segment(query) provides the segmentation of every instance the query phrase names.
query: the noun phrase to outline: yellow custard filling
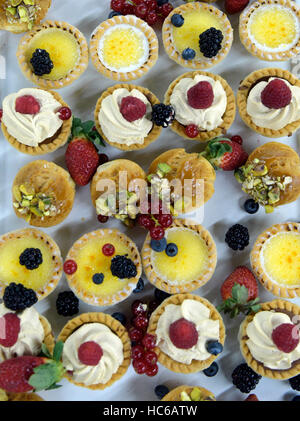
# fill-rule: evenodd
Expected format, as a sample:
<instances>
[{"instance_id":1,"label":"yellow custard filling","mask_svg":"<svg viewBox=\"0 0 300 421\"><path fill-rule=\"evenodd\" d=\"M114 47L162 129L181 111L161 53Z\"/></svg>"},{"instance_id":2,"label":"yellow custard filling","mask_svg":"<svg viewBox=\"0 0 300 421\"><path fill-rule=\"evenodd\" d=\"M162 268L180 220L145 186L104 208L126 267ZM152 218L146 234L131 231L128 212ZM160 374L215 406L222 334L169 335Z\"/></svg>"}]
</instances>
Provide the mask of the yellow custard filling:
<instances>
[{"instance_id":1,"label":"yellow custard filling","mask_svg":"<svg viewBox=\"0 0 300 421\"><path fill-rule=\"evenodd\" d=\"M52 255L44 241L33 237L24 238L7 240L0 248L0 280L4 285L8 285L13 282L23 284L26 288L30 288L36 291L44 288L52 277L54 269L54 265ZM19 261L20 255L28 248L35 248L40 249L43 258L43 262L37 269L29 270L24 266L21 265Z\"/></svg>"},{"instance_id":2,"label":"yellow custard filling","mask_svg":"<svg viewBox=\"0 0 300 421\"><path fill-rule=\"evenodd\" d=\"M165 280L181 283L190 282L198 279L208 266L209 260L209 254L207 246L201 236L191 229L172 228L166 231L167 242L176 244L178 248L178 254L174 257L170 257L164 252L158 253L153 251L152 261L155 272L161 276Z\"/></svg>"},{"instance_id":3,"label":"yellow custard filling","mask_svg":"<svg viewBox=\"0 0 300 421\"><path fill-rule=\"evenodd\" d=\"M268 275L273 280L279 284L294 285L300 285L300 235L296 233L281 233L269 239L265 244L263 250L263 257L265 270Z\"/></svg>"},{"instance_id":4,"label":"yellow custard filling","mask_svg":"<svg viewBox=\"0 0 300 421\"><path fill-rule=\"evenodd\" d=\"M26 53L26 58L29 63L33 54L36 49L45 49L49 54L54 66L50 74L47 74L41 77L49 80L58 80L67 76L76 66L80 57L80 47L75 37L70 33L64 30L56 28L51 28L43 30L33 37L28 46Z\"/></svg>"},{"instance_id":5,"label":"yellow custard filling","mask_svg":"<svg viewBox=\"0 0 300 421\"><path fill-rule=\"evenodd\" d=\"M77 266L78 268L75 274L76 280L75 279L76 287L82 289L90 294L97 296L103 296L112 295L121 291L131 282L135 280L130 279L128 280L122 280L112 275L110 268L111 266L111 261L115 256L128 254L130 251L126 245L120 242L116 243L115 238L114 241L110 241L109 237L105 236L105 238L96 238L88 241L86 245L79 250L76 259ZM115 254L109 258L102 253L102 248L106 243L111 243L115 248ZM102 284L96 285L93 281L93 276L98 273L104 275L104 280ZM129 254L128 258L131 258Z\"/></svg>"},{"instance_id":6,"label":"yellow custard filling","mask_svg":"<svg viewBox=\"0 0 300 421\"><path fill-rule=\"evenodd\" d=\"M129 71L141 67L146 61L148 57L149 46L146 37L140 29L124 24L116 27L106 33L101 40L99 51L101 60L106 67L112 70L121 71Z\"/></svg>"},{"instance_id":7,"label":"yellow custard filling","mask_svg":"<svg viewBox=\"0 0 300 421\"><path fill-rule=\"evenodd\" d=\"M282 46L293 44L297 38L298 31L297 26L297 19L290 9L274 5L275 6L262 7L255 12L253 14L250 20L249 25L250 32L255 39L260 45L265 46L271 49L275 49Z\"/></svg>"},{"instance_id":8,"label":"yellow custard filling","mask_svg":"<svg viewBox=\"0 0 300 421\"><path fill-rule=\"evenodd\" d=\"M212 27L222 31L224 26L222 23L215 15L208 11L198 11L190 11L185 13L181 13L184 19L184 24L178 28L172 25L172 29L173 39L175 46L178 52L182 53L186 48L191 48L195 50L196 54L195 60L196 59L204 58L200 50L199 43L199 38L201 33Z\"/></svg>"}]
</instances>

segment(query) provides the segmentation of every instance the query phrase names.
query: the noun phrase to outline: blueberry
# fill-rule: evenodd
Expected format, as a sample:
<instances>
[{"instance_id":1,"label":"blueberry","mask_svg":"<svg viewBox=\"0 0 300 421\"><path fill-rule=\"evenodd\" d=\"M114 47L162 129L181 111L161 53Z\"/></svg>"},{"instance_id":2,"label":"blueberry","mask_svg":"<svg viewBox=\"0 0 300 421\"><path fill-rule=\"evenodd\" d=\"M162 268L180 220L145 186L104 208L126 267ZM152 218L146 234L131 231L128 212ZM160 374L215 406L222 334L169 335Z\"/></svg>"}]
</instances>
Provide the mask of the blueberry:
<instances>
[{"instance_id":1,"label":"blueberry","mask_svg":"<svg viewBox=\"0 0 300 421\"><path fill-rule=\"evenodd\" d=\"M292 401L300 401L300 395L297 395L293 397Z\"/></svg>"},{"instance_id":2,"label":"blueberry","mask_svg":"<svg viewBox=\"0 0 300 421\"><path fill-rule=\"evenodd\" d=\"M111 11L108 16L108 19L113 18L115 16L121 15L121 13L115 11Z\"/></svg>"},{"instance_id":3,"label":"blueberry","mask_svg":"<svg viewBox=\"0 0 300 421\"><path fill-rule=\"evenodd\" d=\"M168 0L157 0L157 2L158 6L162 6L170 1Z\"/></svg>"},{"instance_id":4,"label":"blueberry","mask_svg":"<svg viewBox=\"0 0 300 421\"><path fill-rule=\"evenodd\" d=\"M223 348L222 344L217 341L208 341L206 344L206 350L211 354L216 356L220 354L223 350Z\"/></svg>"},{"instance_id":5,"label":"blueberry","mask_svg":"<svg viewBox=\"0 0 300 421\"><path fill-rule=\"evenodd\" d=\"M181 27L184 23L184 18L179 14L174 14L171 19L172 24L176 27Z\"/></svg>"},{"instance_id":6,"label":"blueberry","mask_svg":"<svg viewBox=\"0 0 300 421\"><path fill-rule=\"evenodd\" d=\"M127 321L127 320L126 316L123 313L117 312L113 314L112 313L112 317L118 321L123 325L125 326Z\"/></svg>"},{"instance_id":7,"label":"blueberry","mask_svg":"<svg viewBox=\"0 0 300 421\"><path fill-rule=\"evenodd\" d=\"M165 398L163 397L169 393L169 388L164 385L159 385L155 387L155 392L156 396L160 399Z\"/></svg>"},{"instance_id":8,"label":"blueberry","mask_svg":"<svg viewBox=\"0 0 300 421\"><path fill-rule=\"evenodd\" d=\"M144 289L144 282L142 278L140 278L137 284L135 290L134 288L133 293L139 293L143 291Z\"/></svg>"},{"instance_id":9,"label":"blueberry","mask_svg":"<svg viewBox=\"0 0 300 421\"><path fill-rule=\"evenodd\" d=\"M157 252L163 252L166 248L167 244L167 240L164 238L160 240L153 240L152 238L150 245L152 249L153 250Z\"/></svg>"},{"instance_id":10,"label":"blueberry","mask_svg":"<svg viewBox=\"0 0 300 421\"><path fill-rule=\"evenodd\" d=\"M175 257L178 253L178 249L177 245L173 243L169 243L166 248L166 254L170 257Z\"/></svg>"},{"instance_id":11,"label":"blueberry","mask_svg":"<svg viewBox=\"0 0 300 421\"><path fill-rule=\"evenodd\" d=\"M218 373L219 369L218 364L215 362L213 362L210 367L206 368L208 369L203 370L203 373L208 377L212 377L216 375Z\"/></svg>"},{"instance_id":12,"label":"blueberry","mask_svg":"<svg viewBox=\"0 0 300 421\"><path fill-rule=\"evenodd\" d=\"M191 60L195 58L196 54L195 50L194 50L190 48L185 48L187 49L183 50L182 55L183 59L187 60Z\"/></svg>"},{"instance_id":13,"label":"blueberry","mask_svg":"<svg viewBox=\"0 0 300 421\"><path fill-rule=\"evenodd\" d=\"M252 199L248 199L244 204L244 208L247 213L251 214L255 214L259 209L259 205L256 201Z\"/></svg>"},{"instance_id":14,"label":"blueberry","mask_svg":"<svg viewBox=\"0 0 300 421\"><path fill-rule=\"evenodd\" d=\"M159 302L161 303L166 299L170 297L171 295L163 291L158 289L157 287L155 290L154 296L155 294L155 299Z\"/></svg>"},{"instance_id":15,"label":"blueberry","mask_svg":"<svg viewBox=\"0 0 300 421\"><path fill-rule=\"evenodd\" d=\"M103 283L104 279L104 275L102 273L98 273L94 275L92 279L93 279L93 283L97 285L101 285Z\"/></svg>"}]
</instances>

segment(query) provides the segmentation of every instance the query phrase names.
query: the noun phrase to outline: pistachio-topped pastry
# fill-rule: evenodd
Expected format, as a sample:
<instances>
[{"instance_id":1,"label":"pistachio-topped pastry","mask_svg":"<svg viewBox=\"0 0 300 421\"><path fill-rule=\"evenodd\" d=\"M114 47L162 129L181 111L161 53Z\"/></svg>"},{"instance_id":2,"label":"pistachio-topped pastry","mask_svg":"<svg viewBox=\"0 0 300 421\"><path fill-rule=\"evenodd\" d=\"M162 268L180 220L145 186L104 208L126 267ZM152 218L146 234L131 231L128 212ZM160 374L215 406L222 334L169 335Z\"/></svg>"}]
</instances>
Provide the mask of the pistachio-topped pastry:
<instances>
[{"instance_id":1,"label":"pistachio-topped pastry","mask_svg":"<svg viewBox=\"0 0 300 421\"><path fill-rule=\"evenodd\" d=\"M162 401L199 401L217 401L213 393L201 387L186 386L180 386L172 390L166 395L163 397Z\"/></svg>"}]
</instances>

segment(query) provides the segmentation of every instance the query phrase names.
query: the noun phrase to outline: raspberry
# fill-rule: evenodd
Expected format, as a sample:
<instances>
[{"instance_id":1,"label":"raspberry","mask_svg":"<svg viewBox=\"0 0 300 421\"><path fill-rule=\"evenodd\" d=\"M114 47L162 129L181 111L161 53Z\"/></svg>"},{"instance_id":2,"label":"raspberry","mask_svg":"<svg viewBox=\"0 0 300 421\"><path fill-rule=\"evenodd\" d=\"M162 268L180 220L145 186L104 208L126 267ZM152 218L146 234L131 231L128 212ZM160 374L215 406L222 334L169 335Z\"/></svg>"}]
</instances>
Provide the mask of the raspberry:
<instances>
[{"instance_id":1,"label":"raspberry","mask_svg":"<svg viewBox=\"0 0 300 421\"><path fill-rule=\"evenodd\" d=\"M189 349L196 345L198 341L198 333L196 329L195 324L183 318L181 318L175 322L170 325L169 332L170 339L174 346L180 349Z\"/></svg>"},{"instance_id":2,"label":"raspberry","mask_svg":"<svg viewBox=\"0 0 300 421\"><path fill-rule=\"evenodd\" d=\"M68 275L70 275L74 274L77 270L77 265L75 261L73 260L67 260L64 264L63 268L65 273Z\"/></svg>"},{"instance_id":3,"label":"raspberry","mask_svg":"<svg viewBox=\"0 0 300 421\"><path fill-rule=\"evenodd\" d=\"M142 19L145 18L148 12L148 9L146 4L139 4L141 5L137 5L135 9L135 15L140 18Z\"/></svg>"},{"instance_id":4,"label":"raspberry","mask_svg":"<svg viewBox=\"0 0 300 421\"><path fill-rule=\"evenodd\" d=\"M261 100L264 105L269 108L274 109L278 109L286 107L291 102L292 96L291 90L288 86L283 80L279 79L275 79L270 82L267 85L264 89L261 94Z\"/></svg>"},{"instance_id":5,"label":"raspberry","mask_svg":"<svg viewBox=\"0 0 300 421\"><path fill-rule=\"evenodd\" d=\"M125 15L134 14L135 9L133 5L128 3L125 3L122 9L122 14Z\"/></svg>"},{"instance_id":6,"label":"raspberry","mask_svg":"<svg viewBox=\"0 0 300 421\"><path fill-rule=\"evenodd\" d=\"M151 26L155 24L159 19L159 17L155 11L150 11L147 15L147 16L146 20L149 25Z\"/></svg>"},{"instance_id":7,"label":"raspberry","mask_svg":"<svg viewBox=\"0 0 300 421\"><path fill-rule=\"evenodd\" d=\"M1 123L3 115L3 109L0 109L0 123Z\"/></svg>"},{"instance_id":8,"label":"raspberry","mask_svg":"<svg viewBox=\"0 0 300 421\"><path fill-rule=\"evenodd\" d=\"M0 320L0 332L1 334L3 330L4 336L0 335L0 345L8 348L13 346L17 342L19 333L20 331L20 318L14 313L8 313L1 317Z\"/></svg>"},{"instance_id":9,"label":"raspberry","mask_svg":"<svg viewBox=\"0 0 300 421\"><path fill-rule=\"evenodd\" d=\"M115 247L111 244L105 244L102 249L102 252L105 256L109 257L114 255L115 253Z\"/></svg>"},{"instance_id":10,"label":"raspberry","mask_svg":"<svg viewBox=\"0 0 300 421\"><path fill-rule=\"evenodd\" d=\"M153 335L147 333L142 340L142 344L145 348L146 350L150 350L155 348L156 346L156 337Z\"/></svg>"},{"instance_id":11,"label":"raspberry","mask_svg":"<svg viewBox=\"0 0 300 421\"><path fill-rule=\"evenodd\" d=\"M91 342L86 342L81 345L78 350L78 357L81 363L85 365L92 366L97 366L103 355L103 351L101 347L96 342L90 341Z\"/></svg>"},{"instance_id":12,"label":"raspberry","mask_svg":"<svg viewBox=\"0 0 300 421\"><path fill-rule=\"evenodd\" d=\"M144 355L144 350L143 346L139 345L135 345L137 346L132 347L131 354L133 360L135 360L142 359Z\"/></svg>"},{"instance_id":13,"label":"raspberry","mask_svg":"<svg viewBox=\"0 0 300 421\"><path fill-rule=\"evenodd\" d=\"M139 342L143 337L143 331L142 331L139 329L132 327L129 331L129 336L131 340L131 341L135 342Z\"/></svg>"},{"instance_id":14,"label":"raspberry","mask_svg":"<svg viewBox=\"0 0 300 421\"><path fill-rule=\"evenodd\" d=\"M71 118L72 114L72 112L70 108L66 107L62 107L58 110L59 116L59 118L63 121L69 120Z\"/></svg>"},{"instance_id":15,"label":"raspberry","mask_svg":"<svg viewBox=\"0 0 300 421\"><path fill-rule=\"evenodd\" d=\"M237 135L231 137L231 141L232 141L239 144L240 145L244 144L243 143L243 140L241 136Z\"/></svg>"},{"instance_id":16,"label":"raspberry","mask_svg":"<svg viewBox=\"0 0 300 421\"><path fill-rule=\"evenodd\" d=\"M109 161L109 157L105 154L99 154L99 165L101 165L108 162Z\"/></svg>"},{"instance_id":17,"label":"raspberry","mask_svg":"<svg viewBox=\"0 0 300 421\"><path fill-rule=\"evenodd\" d=\"M124 8L125 0L111 0L111 6L110 4L111 9L112 9L117 12L122 12L123 6Z\"/></svg>"},{"instance_id":18,"label":"raspberry","mask_svg":"<svg viewBox=\"0 0 300 421\"><path fill-rule=\"evenodd\" d=\"M172 225L173 221L173 218L171 214L162 214L158 216L158 221L163 228L168 228Z\"/></svg>"},{"instance_id":19,"label":"raspberry","mask_svg":"<svg viewBox=\"0 0 300 421\"><path fill-rule=\"evenodd\" d=\"M98 221L103 224L107 222L109 219L109 217L104 215L101 215L101 214L97 216Z\"/></svg>"},{"instance_id":20,"label":"raspberry","mask_svg":"<svg viewBox=\"0 0 300 421\"><path fill-rule=\"evenodd\" d=\"M146 315L147 311L147 304L146 304L139 300L135 300L137 301L134 301L131 307L131 310L134 316L145 315Z\"/></svg>"},{"instance_id":21,"label":"raspberry","mask_svg":"<svg viewBox=\"0 0 300 421\"><path fill-rule=\"evenodd\" d=\"M39 113L40 109L40 105L39 103L33 96L29 95L25 95L17 98L15 104L15 108L16 112L23 114L35 115L35 114Z\"/></svg>"},{"instance_id":22,"label":"raspberry","mask_svg":"<svg viewBox=\"0 0 300 421\"><path fill-rule=\"evenodd\" d=\"M148 365L152 366L156 364L158 359L157 354L153 351L147 351L144 356L144 359L147 364Z\"/></svg>"},{"instance_id":23,"label":"raspberry","mask_svg":"<svg viewBox=\"0 0 300 421\"><path fill-rule=\"evenodd\" d=\"M154 240L162 240L164 238L165 232L163 228L164 227L157 226L153 228L150 231L151 238Z\"/></svg>"},{"instance_id":24,"label":"raspberry","mask_svg":"<svg viewBox=\"0 0 300 421\"><path fill-rule=\"evenodd\" d=\"M189 125L185 127L185 131L186 135L190 138L194 138L198 136L199 132L198 127L196 125L192 124Z\"/></svg>"},{"instance_id":25,"label":"raspberry","mask_svg":"<svg viewBox=\"0 0 300 421\"><path fill-rule=\"evenodd\" d=\"M299 329L294 324L284 323L275 328L272 333L272 339L278 349L283 352L288 353L292 352L299 344Z\"/></svg>"},{"instance_id":26,"label":"raspberry","mask_svg":"<svg viewBox=\"0 0 300 421\"><path fill-rule=\"evenodd\" d=\"M132 324L138 329L142 330L146 330L148 326L149 321L148 321L147 317L146 317L142 315L139 315L133 319Z\"/></svg>"},{"instance_id":27,"label":"raspberry","mask_svg":"<svg viewBox=\"0 0 300 421\"><path fill-rule=\"evenodd\" d=\"M201 81L194 86L188 90L187 94L188 102L191 107L195 109L205 109L209 108L212 104L214 100L214 95L212 87L210 83L206 81Z\"/></svg>"},{"instance_id":28,"label":"raspberry","mask_svg":"<svg viewBox=\"0 0 300 421\"><path fill-rule=\"evenodd\" d=\"M146 368L145 374L149 377L154 377L158 372L158 366L157 364L153 365L148 365L147 363Z\"/></svg>"},{"instance_id":29,"label":"raspberry","mask_svg":"<svg viewBox=\"0 0 300 421\"><path fill-rule=\"evenodd\" d=\"M154 227L155 226L155 222L152 220L150 215L140 214L138 218L138 221L139 225L143 227L148 230Z\"/></svg>"},{"instance_id":30,"label":"raspberry","mask_svg":"<svg viewBox=\"0 0 300 421\"><path fill-rule=\"evenodd\" d=\"M146 373L147 367L147 366L144 360L142 359L137 359L133 361L133 367L136 372L141 375Z\"/></svg>"},{"instance_id":31,"label":"raspberry","mask_svg":"<svg viewBox=\"0 0 300 421\"><path fill-rule=\"evenodd\" d=\"M128 96L123 98L121 102L120 111L122 115L127 121L132 122L142 118L146 113L147 109L145 103L139 99L131 96Z\"/></svg>"}]
</instances>

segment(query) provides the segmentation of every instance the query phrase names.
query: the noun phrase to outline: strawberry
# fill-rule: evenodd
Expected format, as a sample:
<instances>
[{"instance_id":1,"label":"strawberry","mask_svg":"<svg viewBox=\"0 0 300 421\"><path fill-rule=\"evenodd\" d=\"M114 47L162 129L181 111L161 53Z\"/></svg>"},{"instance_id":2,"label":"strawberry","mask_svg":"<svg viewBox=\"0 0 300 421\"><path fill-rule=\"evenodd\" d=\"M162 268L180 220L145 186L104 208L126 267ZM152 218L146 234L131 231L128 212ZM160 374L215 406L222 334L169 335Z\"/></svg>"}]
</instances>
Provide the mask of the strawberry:
<instances>
[{"instance_id":1,"label":"strawberry","mask_svg":"<svg viewBox=\"0 0 300 421\"><path fill-rule=\"evenodd\" d=\"M222 169L225 171L232 171L236 169L245 164L248 158L248 154L244 151L243 147L239 143L231 141L229 138L223 137L217 137L209 142L205 150L200 155L204 157L212 164L215 169Z\"/></svg>"},{"instance_id":2,"label":"strawberry","mask_svg":"<svg viewBox=\"0 0 300 421\"><path fill-rule=\"evenodd\" d=\"M67 166L71 176L77 185L84 186L88 184L94 175L99 165L99 156L98 151L95 145L104 145L101 137L98 132L94 128L94 122L89 121L82 123L80 119L74 117L73 121L72 132L72 137L67 149L65 157Z\"/></svg>"},{"instance_id":3,"label":"strawberry","mask_svg":"<svg viewBox=\"0 0 300 421\"><path fill-rule=\"evenodd\" d=\"M249 1L250 0L225 0L225 11L229 14L234 14L240 12L248 5Z\"/></svg>"},{"instance_id":4,"label":"strawberry","mask_svg":"<svg viewBox=\"0 0 300 421\"><path fill-rule=\"evenodd\" d=\"M238 266L231 275L229 275L222 285L221 290L221 295L223 300L222 304L218 306L218 310L230 314L232 319L240 313L249 314L253 312L257 312L260 308L258 293L258 284L252 272L246 266Z\"/></svg>"},{"instance_id":5,"label":"strawberry","mask_svg":"<svg viewBox=\"0 0 300 421\"><path fill-rule=\"evenodd\" d=\"M60 387L55 383L61 380L65 371L61 362L60 363L63 347L63 342L58 342L54 348L53 357L49 352L45 346L43 346L43 352L46 357L24 356L10 359L5 361L0 364L0 389L2 389L8 393L23 393L35 391L48 390Z\"/></svg>"},{"instance_id":6,"label":"strawberry","mask_svg":"<svg viewBox=\"0 0 300 421\"><path fill-rule=\"evenodd\" d=\"M259 401L259 400L255 394L251 394L244 400L247 401Z\"/></svg>"},{"instance_id":7,"label":"strawberry","mask_svg":"<svg viewBox=\"0 0 300 421\"><path fill-rule=\"evenodd\" d=\"M14 313L8 313L1 317L0 320L0 345L4 347L12 347L17 342L19 333L20 331L20 323L21 321L19 317ZM2 331L3 331L4 335L1 335Z\"/></svg>"}]
</instances>

